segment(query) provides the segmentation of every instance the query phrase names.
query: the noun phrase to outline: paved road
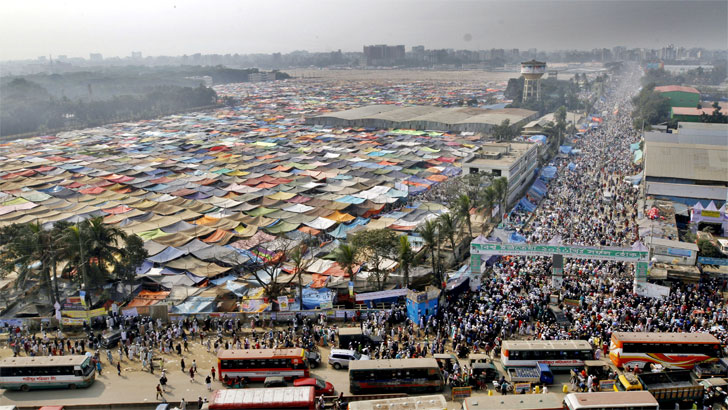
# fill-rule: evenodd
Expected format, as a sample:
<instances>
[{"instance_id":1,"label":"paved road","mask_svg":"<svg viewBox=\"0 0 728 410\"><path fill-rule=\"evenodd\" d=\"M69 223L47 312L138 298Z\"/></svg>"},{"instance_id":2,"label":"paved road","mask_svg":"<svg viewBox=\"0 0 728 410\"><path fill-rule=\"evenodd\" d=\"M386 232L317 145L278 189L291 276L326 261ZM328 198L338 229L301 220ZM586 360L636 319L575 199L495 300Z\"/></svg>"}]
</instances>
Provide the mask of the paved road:
<instances>
[{"instance_id":1,"label":"paved road","mask_svg":"<svg viewBox=\"0 0 728 410\"><path fill-rule=\"evenodd\" d=\"M10 391L3 391L0 397L0 405L11 404L24 407L31 406L56 405L134 403L150 403L145 409L152 408L161 401L156 399L156 386L161 372L155 369L155 375L141 371L141 366L139 362L122 361L122 376L117 376L115 366L109 366L104 355L102 355L104 367L96 382L90 388L73 390L46 390L26 392ZM196 358L199 373L191 383L188 373L182 373L180 369L180 358L176 355L165 355L164 359L168 377L168 382L166 398L170 403L177 404L183 397L189 403L196 403L198 397L209 398L211 394L204 384L204 379L216 362L216 358L197 343L192 343L190 352L183 354L187 366ZM334 384L337 392L343 391L349 395L348 371L344 370L335 370L326 363L330 350L322 347L321 352L324 362L319 368L313 369L311 373ZM448 410L460 409L461 405L455 402L448 402ZM0 352L0 357L6 357L12 354L9 349L3 348ZM557 382L568 381L568 376L557 376ZM212 390L222 388L221 383L214 381ZM557 383L551 388L552 392L557 393L561 384ZM262 383L253 383L250 387L262 387ZM486 391L474 393L476 395L487 395ZM449 399L449 392L445 391L445 396ZM188 409L196 408L196 404L188 407ZM116 353L113 360L117 360Z\"/></svg>"}]
</instances>

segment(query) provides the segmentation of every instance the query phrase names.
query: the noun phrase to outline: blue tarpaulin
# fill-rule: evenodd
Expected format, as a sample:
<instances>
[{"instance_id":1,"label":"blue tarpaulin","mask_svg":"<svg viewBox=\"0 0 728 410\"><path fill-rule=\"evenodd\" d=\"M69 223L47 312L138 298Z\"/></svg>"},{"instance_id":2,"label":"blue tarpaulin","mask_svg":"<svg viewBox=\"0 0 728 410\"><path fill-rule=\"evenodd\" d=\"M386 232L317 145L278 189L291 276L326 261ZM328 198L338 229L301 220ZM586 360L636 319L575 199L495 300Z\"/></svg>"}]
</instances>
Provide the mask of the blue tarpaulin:
<instances>
[{"instance_id":1,"label":"blue tarpaulin","mask_svg":"<svg viewBox=\"0 0 728 410\"><path fill-rule=\"evenodd\" d=\"M573 147L567 145L563 145L559 147L560 152L564 154L570 154L573 148Z\"/></svg>"},{"instance_id":2,"label":"blue tarpaulin","mask_svg":"<svg viewBox=\"0 0 728 410\"><path fill-rule=\"evenodd\" d=\"M576 164L572 162L570 162L567 167L569 171L574 171L576 168Z\"/></svg>"},{"instance_id":3,"label":"blue tarpaulin","mask_svg":"<svg viewBox=\"0 0 728 410\"><path fill-rule=\"evenodd\" d=\"M529 141L538 143L545 144L547 140L547 137L544 135L535 135L533 136L532 136L528 139Z\"/></svg>"},{"instance_id":4,"label":"blue tarpaulin","mask_svg":"<svg viewBox=\"0 0 728 410\"><path fill-rule=\"evenodd\" d=\"M510 235L508 242L511 243L525 243L527 239L523 236L514 231Z\"/></svg>"},{"instance_id":5,"label":"blue tarpaulin","mask_svg":"<svg viewBox=\"0 0 728 410\"><path fill-rule=\"evenodd\" d=\"M329 302L333 303L334 299L335 292L331 290L324 288L318 289L314 289L306 286L303 290L303 309L314 309L318 307L323 303Z\"/></svg>"},{"instance_id":6,"label":"blue tarpaulin","mask_svg":"<svg viewBox=\"0 0 728 410\"><path fill-rule=\"evenodd\" d=\"M521 206L524 210L528 212L532 212L536 209L536 205L532 204L527 198L524 197L519 201L518 206Z\"/></svg>"},{"instance_id":7,"label":"blue tarpaulin","mask_svg":"<svg viewBox=\"0 0 728 410\"><path fill-rule=\"evenodd\" d=\"M544 168L543 169L541 173L541 178L548 180L552 179L556 176L557 170L557 168L553 166L548 166Z\"/></svg>"}]
</instances>

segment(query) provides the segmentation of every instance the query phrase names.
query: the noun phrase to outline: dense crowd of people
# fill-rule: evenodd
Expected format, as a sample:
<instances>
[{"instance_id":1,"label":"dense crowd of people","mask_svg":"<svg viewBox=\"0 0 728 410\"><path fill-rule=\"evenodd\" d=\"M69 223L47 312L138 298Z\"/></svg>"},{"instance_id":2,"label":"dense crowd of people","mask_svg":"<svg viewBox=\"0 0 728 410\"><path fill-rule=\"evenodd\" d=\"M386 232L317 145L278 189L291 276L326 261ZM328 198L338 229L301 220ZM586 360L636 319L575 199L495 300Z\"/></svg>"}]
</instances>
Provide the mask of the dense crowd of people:
<instances>
[{"instance_id":1,"label":"dense crowd of people","mask_svg":"<svg viewBox=\"0 0 728 410\"><path fill-rule=\"evenodd\" d=\"M606 354L611 334L616 331L637 331L710 332L728 343L728 313L720 291L725 288L725 283L717 279L704 278L696 284L674 283L668 298L663 300L633 294L634 266L627 263L570 258L564 265L564 281L562 290L552 288L550 258L502 257L487 269L478 289L462 295L446 295L439 311L415 323L408 319L404 306L354 316L365 335L375 335L383 340L382 344L338 346L354 349L375 359L389 359L423 357L445 352L464 357L471 353L499 354L501 342L508 339L586 339L595 347L596 359ZM558 174L550 182L542 201L532 214L519 209L512 213L511 222L516 221L518 233L529 242L600 246L629 247L640 239L637 224L639 192L626 177L640 173L641 167L633 162L629 147L641 138L630 122L631 96L637 88L638 75L627 76L608 81L605 94L595 107L596 112L606 112L601 126L587 131L573 141L578 154L553 159ZM336 345L336 325L328 323L324 315L313 317L297 316L283 326L271 327L257 317L246 323L237 319L186 318L168 323L148 318L109 316L107 326L122 332L116 352L106 351L106 360L113 365L115 359L140 361L143 368L153 372L155 357L161 354L182 355L190 343L201 343L211 354L220 349L246 349L300 347L312 350L320 346ZM99 335L91 332L86 340L70 340L44 331L35 336L19 328L11 330L10 343L16 355L56 355L93 353L100 365L103 355L97 352L104 347ZM468 366L456 364L444 370L450 385L468 384L473 375ZM557 322L549 309L552 294L558 294L558 306L563 312L569 324ZM189 365L190 378L194 379L197 365ZM565 299L579 302L566 304ZM186 371L183 358L180 367Z\"/></svg>"}]
</instances>

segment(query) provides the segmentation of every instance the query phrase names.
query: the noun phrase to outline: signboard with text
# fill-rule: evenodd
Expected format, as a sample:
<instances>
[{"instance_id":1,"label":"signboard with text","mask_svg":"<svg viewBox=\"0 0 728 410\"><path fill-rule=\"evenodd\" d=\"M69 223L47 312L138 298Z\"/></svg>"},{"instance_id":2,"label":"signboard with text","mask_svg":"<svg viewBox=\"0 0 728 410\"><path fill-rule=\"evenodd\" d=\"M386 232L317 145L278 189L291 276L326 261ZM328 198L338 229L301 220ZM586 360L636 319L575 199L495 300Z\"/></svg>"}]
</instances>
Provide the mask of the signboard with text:
<instances>
[{"instance_id":1,"label":"signboard with text","mask_svg":"<svg viewBox=\"0 0 728 410\"><path fill-rule=\"evenodd\" d=\"M589 247L569 245L529 244L482 243L471 243L471 254L492 255L540 256L550 256L555 254L559 254L565 257L630 262L646 261L648 257L648 252L644 251L635 251L628 248L607 248Z\"/></svg>"},{"instance_id":2,"label":"signboard with text","mask_svg":"<svg viewBox=\"0 0 728 410\"><path fill-rule=\"evenodd\" d=\"M452 387L451 392L451 400L455 401L456 400L461 400L467 397L471 397L472 393L472 388L469 386L465 387Z\"/></svg>"}]
</instances>

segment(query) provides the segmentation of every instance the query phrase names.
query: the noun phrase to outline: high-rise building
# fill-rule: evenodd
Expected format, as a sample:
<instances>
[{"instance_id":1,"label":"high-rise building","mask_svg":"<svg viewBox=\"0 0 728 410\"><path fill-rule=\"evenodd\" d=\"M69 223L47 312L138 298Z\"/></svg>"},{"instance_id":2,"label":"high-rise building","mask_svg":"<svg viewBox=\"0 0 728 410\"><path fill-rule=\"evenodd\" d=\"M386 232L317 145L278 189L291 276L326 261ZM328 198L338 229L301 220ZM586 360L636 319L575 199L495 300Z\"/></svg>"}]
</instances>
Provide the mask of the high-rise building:
<instances>
[{"instance_id":1,"label":"high-rise building","mask_svg":"<svg viewBox=\"0 0 728 410\"><path fill-rule=\"evenodd\" d=\"M137 60L142 59L142 52L138 51L132 51L131 54L131 58Z\"/></svg>"},{"instance_id":2,"label":"high-rise building","mask_svg":"<svg viewBox=\"0 0 728 410\"><path fill-rule=\"evenodd\" d=\"M92 61L102 61L103 59L103 57L101 53L90 53L89 56L89 60Z\"/></svg>"},{"instance_id":3,"label":"high-rise building","mask_svg":"<svg viewBox=\"0 0 728 410\"><path fill-rule=\"evenodd\" d=\"M373 45L371 46L364 46L363 51L367 65L391 65L400 60L405 59L405 45L399 45L392 46L384 45Z\"/></svg>"}]
</instances>

